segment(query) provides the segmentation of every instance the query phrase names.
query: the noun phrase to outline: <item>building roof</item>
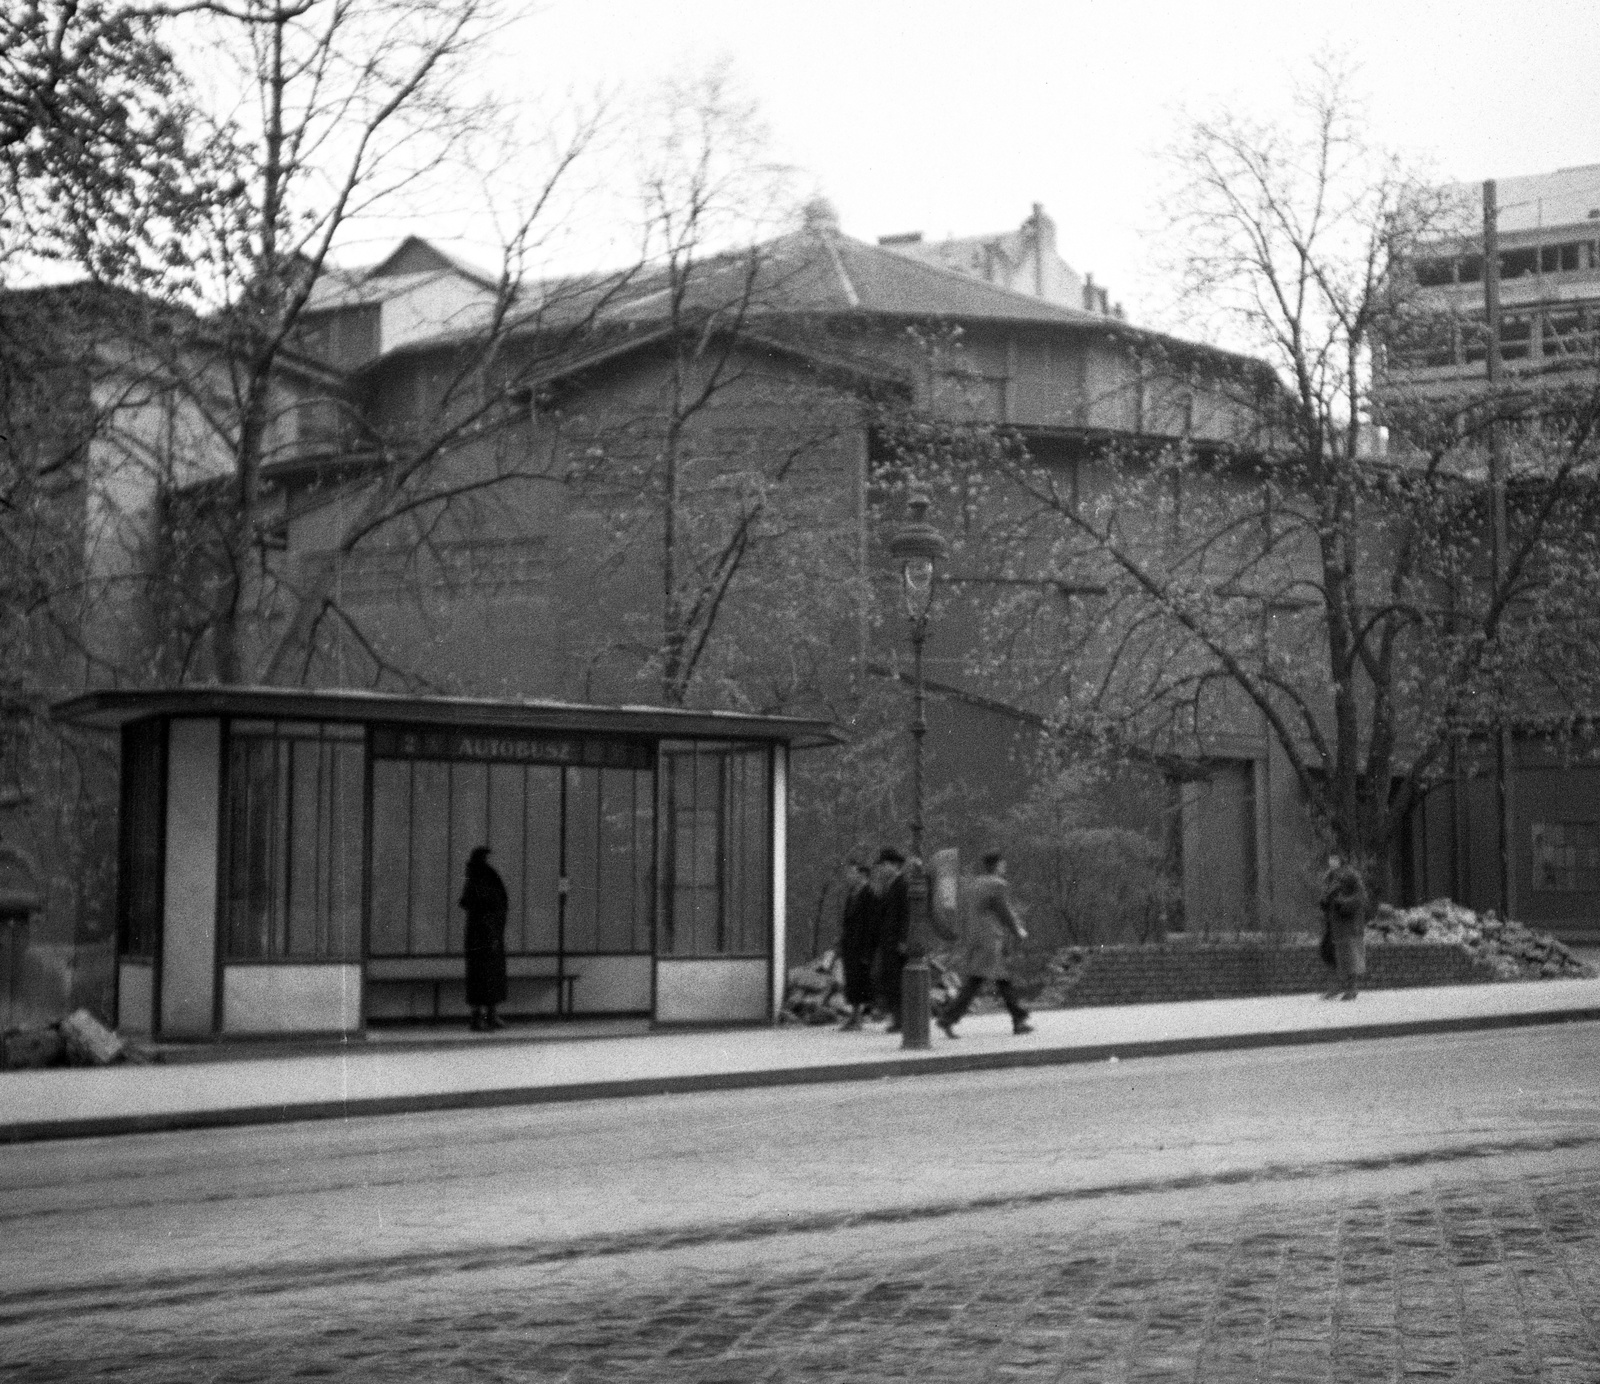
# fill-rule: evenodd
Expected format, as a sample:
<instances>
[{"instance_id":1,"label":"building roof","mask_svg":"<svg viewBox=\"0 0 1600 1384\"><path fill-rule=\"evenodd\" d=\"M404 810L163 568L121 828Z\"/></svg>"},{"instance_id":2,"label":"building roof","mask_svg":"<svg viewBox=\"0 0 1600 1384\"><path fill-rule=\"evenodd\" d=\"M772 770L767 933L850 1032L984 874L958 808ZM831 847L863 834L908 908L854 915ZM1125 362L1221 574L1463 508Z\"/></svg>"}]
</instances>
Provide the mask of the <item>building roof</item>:
<instances>
[{"instance_id":1,"label":"building roof","mask_svg":"<svg viewBox=\"0 0 1600 1384\"><path fill-rule=\"evenodd\" d=\"M385 258L365 271L366 278L378 278L428 272L446 272L469 279L482 287L493 289L497 283L496 277L462 258L442 249L437 243L415 235L407 235Z\"/></svg>"},{"instance_id":2,"label":"building roof","mask_svg":"<svg viewBox=\"0 0 1600 1384\"><path fill-rule=\"evenodd\" d=\"M494 277L419 236L409 235L377 264L348 268L325 264L304 309L310 313L381 303L400 296L418 287L445 278L464 279L477 288L492 291L497 287Z\"/></svg>"},{"instance_id":3,"label":"building roof","mask_svg":"<svg viewBox=\"0 0 1600 1384\"><path fill-rule=\"evenodd\" d=\"M1586 224L1600 234L1600 163L1558 169L1554 172L1496 179L1496 192L1499 230L1503 233L1516 233ZM1481 185L1463 183L1454 188L1466 202L1476 205L1481 197Z\"/></svg>"},{"instance_id":4,"label":"building roof","mask_svg":"<svg viewBox=\"0 0 1600 1384\"><path fill-rule=\"evenodd\" d=\"M336 270L320 277L307 300L305 311L310 313L382 303L405 294L420 286L454 276L450 271L438 270L408 274L369 277L363 274L344 270Z\"/></svg>"},{"instance_id":5,"label":"building roof","mask_svg":"<svg viewBox=\"0 0 1600 1384\"><path fill-rule=\"evenodd\" d=\"M1132 342L1145 341L1259 370L1267 368L1255 358L1129 325L1117 319L1061 305L851 237L826 224L812 224L759 246L704 259L679 311L715 310L733 318L733 306L743 302L745 323L753 327L761 317L875 317L894 320L1003 324L1116 335ZM660 271L552 283L548 294L536 285L528 291L517 329L529 332L561 329L592 317L595 326L653 330L668 320L669 284ZM468 326L412 339L400 350L427 350L470 340L475 332Z\"/></svg>"},{"instance_id":6,"label":"building roof","mask_svg":"<svg viewBox=\"0 0 1600 1384\"><path fill-rule=\"evenodd\" d=\"M787 743L800 749L843 742L843 735L835 725L823 720L722 711L632 705L602 706L543 699L501 699L395 693L348 689L313 689L258 686L192 686L94 691L58 703L51 709L55 720L107 730L150 718L226 716L399 724L446 728L612 734L661 739L737 739Z\"/></svg>"}]
</instances>

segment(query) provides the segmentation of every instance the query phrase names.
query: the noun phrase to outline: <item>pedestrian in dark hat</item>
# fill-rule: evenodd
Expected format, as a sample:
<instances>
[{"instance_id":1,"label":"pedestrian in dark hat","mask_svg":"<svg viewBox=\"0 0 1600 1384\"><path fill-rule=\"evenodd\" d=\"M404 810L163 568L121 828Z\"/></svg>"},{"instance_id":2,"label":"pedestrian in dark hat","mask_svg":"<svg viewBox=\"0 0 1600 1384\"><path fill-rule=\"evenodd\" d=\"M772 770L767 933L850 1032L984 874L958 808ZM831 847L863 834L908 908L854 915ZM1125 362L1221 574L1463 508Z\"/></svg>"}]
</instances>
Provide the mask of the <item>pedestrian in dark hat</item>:
<instances>
[{"instance_id":1,"label":"pedestrian in dark hat","mask_svg":"<svg viewBox=\"0 0 1600 1384\"><path fill-rule=\"evenodd\" d=\"M909 892L904 873L906 856L894 847L885 847L880 851L872 872L872 914L876 948L874 968L874 991L878 1011L888 1017L887 1032L898 1032L901 1026L902 971L909 928Z\"/></svg>"},{"instance_id":2,"label":"pedestrian in dark hat","mask_svg":"<svg viewBox=\"0 0 1600 1384\"><path fill-rule=\"evenodd\" d=\"M853 861L849 867L846 896L842 912L838 951L844 972L844 997L852 1011L842 1024L842 1028L852 1030L860 1028L863 1016L873 1003L873 963L877 947L875 931L875 902L871 887L871 873L865 864Z\"/></svg>"},{"instance_id":3,"label":"pedestrian in dark hat","mask_svg":"<svg viewBox=\"0 0 1600 1384\"><path fill-rule=\"evenodd\" d=\"M1027 933L1009 905L1004 854L992 851L983 857L983 874L966 883L961 920L963 949L959 959L964 979L959 992L936 1021L950 1039L958 1036L954 1031L984 983L992 983L1011 1016L1014 1034L1021 1035L1032 1031L1027 1010L1022 1005L1012 985L1007 955L1012 942L1026 940Z\"/></svg>"},{"instance_id":4,"label":"pedestrian in dark hat","mask_svg":"<svg viewBox=\"0 0 1600 1384\"><path fill-rule=\"evenodd\" d=\"M475 1032L503 1028L495 1008L506 1000L507 991L505 940L509 897L500 875L487 861L491 850L486 845L472 849L466 866L464 890L458 905L466 912L464 943L466 1002L472 1009L471 1027Z\"/></svg>"}]
</instances>

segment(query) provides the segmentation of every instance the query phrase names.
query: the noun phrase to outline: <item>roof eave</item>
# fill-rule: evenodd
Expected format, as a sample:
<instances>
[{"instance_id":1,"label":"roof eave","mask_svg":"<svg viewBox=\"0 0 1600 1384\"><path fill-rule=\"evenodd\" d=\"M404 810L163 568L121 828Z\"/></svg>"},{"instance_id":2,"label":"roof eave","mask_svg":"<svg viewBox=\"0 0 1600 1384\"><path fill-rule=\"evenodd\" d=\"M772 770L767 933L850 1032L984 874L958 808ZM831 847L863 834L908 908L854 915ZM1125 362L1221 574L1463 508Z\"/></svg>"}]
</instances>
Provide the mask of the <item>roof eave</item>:
<instances>
[{"instance_id":1,"label":"roof eave","mask_svg":"<svg viewBox=\"0 0 1600 1384\"><path fill-rule=\"evenodd\" d=\"M256 719L290 719L609 734L655 739L746 740L785 743L796 749L843 743L843 734L830 722L815 719L647 706L603 706L553 701L520 701L363 691L250 686L193 686L137 689L104 689L79 695L52 706L52 718L64 723L111 731L137 721L173 717L244 717Z\"/></svg>"}]
</instances>

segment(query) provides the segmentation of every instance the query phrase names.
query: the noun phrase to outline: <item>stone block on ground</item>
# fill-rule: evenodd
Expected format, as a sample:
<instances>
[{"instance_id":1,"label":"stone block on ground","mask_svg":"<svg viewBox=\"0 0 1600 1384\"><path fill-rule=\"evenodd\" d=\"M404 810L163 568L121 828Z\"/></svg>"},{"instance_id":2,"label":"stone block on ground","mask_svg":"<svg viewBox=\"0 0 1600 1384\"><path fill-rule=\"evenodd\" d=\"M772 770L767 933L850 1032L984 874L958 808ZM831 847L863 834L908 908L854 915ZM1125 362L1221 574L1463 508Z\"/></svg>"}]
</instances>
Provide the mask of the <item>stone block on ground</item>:
<instances>
[{"instance_id":1,"label":"stone block on ground","mask_svg":"<svg viewBox=\"0 0 1600 1384\"><path fill-rule=\"evenodd\" d=\"M107 1028L86 1009L78 1009L61 1022L59 1026L64 1040L68 1059L74 1065L109 1065L123 1059L126 1050L124 1042L115 1032Z\"/></svg>"}]
</instances>

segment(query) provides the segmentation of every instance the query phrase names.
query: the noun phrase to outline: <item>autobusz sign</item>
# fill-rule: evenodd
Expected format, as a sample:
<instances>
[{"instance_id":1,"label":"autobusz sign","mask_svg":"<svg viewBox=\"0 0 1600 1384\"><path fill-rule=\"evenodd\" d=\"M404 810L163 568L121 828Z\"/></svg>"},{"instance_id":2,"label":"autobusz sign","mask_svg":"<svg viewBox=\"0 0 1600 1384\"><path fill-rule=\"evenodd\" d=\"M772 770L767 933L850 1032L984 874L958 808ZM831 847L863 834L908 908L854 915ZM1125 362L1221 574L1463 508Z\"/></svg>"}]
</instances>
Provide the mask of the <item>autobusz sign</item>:
<instances>
[{"instance_id":1,"label":"autobusz sign","mask_svg":"<svg viewBox=\"0 0 1600 1384\"><path fill-rule=\"evenodd\" d=\"M634 740L584 734L548 732L524 733L495 730L466 730L380 726L373 727L372 752L377 758L466 760L509 763L533 763L625 769L649 769L653 763L652 745Z\"/></svg>"}]
</instances>

